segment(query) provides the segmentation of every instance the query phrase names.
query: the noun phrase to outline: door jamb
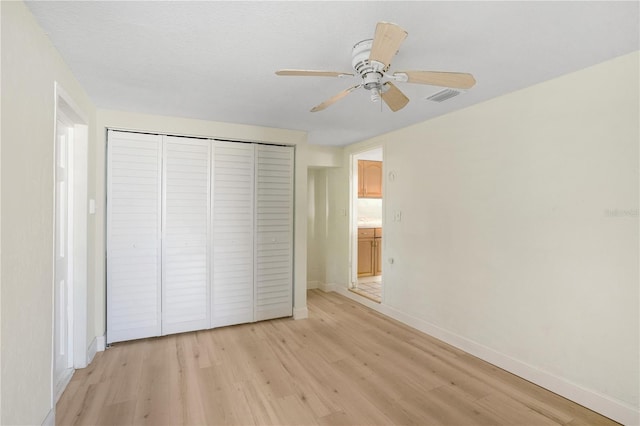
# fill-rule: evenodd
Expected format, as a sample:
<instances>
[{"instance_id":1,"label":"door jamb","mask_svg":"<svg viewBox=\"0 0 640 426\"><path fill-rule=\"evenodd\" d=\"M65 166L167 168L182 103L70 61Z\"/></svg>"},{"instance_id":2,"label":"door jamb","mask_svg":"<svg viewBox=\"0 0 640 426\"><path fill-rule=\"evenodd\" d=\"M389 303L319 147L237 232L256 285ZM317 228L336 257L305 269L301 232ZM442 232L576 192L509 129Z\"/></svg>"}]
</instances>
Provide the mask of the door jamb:
<instances>
[{"instance_id":1,"label":"door jamb","mask_svg":"<svg viewBox=\"0 0 640 426\"><path fill-rule=\"evenodd\" d=\"M350 213L349 218L349 233L350 237L349 250L350 267L349 272L348 288L354 288L358 280L358 257L357 259L358 240L358 160L361 155L370 151L381 149L383 158L384 159L384 145L373 145L354 152L349 157L350 188L349 195L349 209ZM383 161L383 184L382 189L383 193L382 212L382 219L384 224L385 216L384 193L385 190L384 179L384 160ZM382 286L381 298L384 303L384 294L385 287Z\"/></svg>"},{"instance_id":2,"label":"door jamb","mask_svg":"<svg viewBox=\"0 0 640 426\"><path fill-rule=\"evenodd\" d=\"M71 316L72 320L71 335L73 351L69 354L73 360L73 368L85 368L88 362L87 345L87 297L88 275L87 264L88 258L87 221L88 175L88 121L80 109L59 83L54 82L54 131L53 140L56 144L56 128L58 120L63 117L72 123L73 131L73 139L69 146L71 172L73 176L72 185L73 201L71 214L73 218L73 240L70 245L74 248L71 254L72 276L71 290L72 296ZM51 387L52 409L55 405L58 397L55 387L54 367L55 309L55 301L53 293L55 286L55 278L52 282L52 336ZM55 236L55 215L53 229L54 234L53 243L57 243ZM55 173L54 180L53 196L55 205ZM57 166L56 159L54 155L54 174ZM55 249L53 253L55 266Z\"/></svg>"}]
</instances>

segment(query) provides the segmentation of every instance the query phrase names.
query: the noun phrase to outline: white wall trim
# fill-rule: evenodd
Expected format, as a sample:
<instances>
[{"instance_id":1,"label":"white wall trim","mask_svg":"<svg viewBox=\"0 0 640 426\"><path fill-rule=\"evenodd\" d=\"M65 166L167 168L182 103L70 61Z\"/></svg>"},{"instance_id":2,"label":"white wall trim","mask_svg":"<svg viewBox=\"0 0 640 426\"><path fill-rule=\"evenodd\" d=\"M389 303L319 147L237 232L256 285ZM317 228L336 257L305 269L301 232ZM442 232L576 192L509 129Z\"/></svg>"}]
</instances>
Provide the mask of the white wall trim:
<instances>
[{"instance_id":1,"label":"white wall trim","mask_svg":"<svg viewBox=\"0 0 640 426\"><path fill-rule=\"evenodd\" d=\"M588 408L625 425L640 425L640 411L623 402L615 400L607 396L586 388L555 375L542 370L452 332L398 310L387 305L374 303L350 291L344 286L333 284L330 291L334 291L340 294L440 340L492 364Z\"/></svg>"},{"instance_id":2,"label":"white wall trim","mask_svg":"<svg viewBox=\"0 0 640 426\"><path fill-rule=\"evenodd\" d=\"M87 365L91 363L97 352L97 338L94 338L87 349L86 359L87 361Z\"/></svg>"},{"instance_id":3,"label":"white wall trim","mask_svg":"<svg viewBox=\"0 0 640 426\"><path fill-rule=\"evenodd\" d=\"M319 287L320 283L320 282L316 280L312 280L307 282L307 288L308 290L312 289L316 289Z\"/></svg>"},{"instance_id":4,"label":"white wall trim","mask_svg":"<svg viewBox=\"0 0 640 426\"><path fill-rule=\"evenodd\" d=\"M324 292L327 292L338 291L336 290L339 286L337 284L327 283L319 283L318 288Z\"/></svg>"},{"instance_id":5,"label":"white wall trim","mask_svg":"<svg viewBox=\"0 0 640 426\"><path fill-rule=\"evenodd\" d=\"M55 408L54 406L47 414L45 418L41 424L43 425L41 426L55 426Z\"/></svg>"},{"instance_id":6,"label":"white wall trim","mask_svg":"<svg viewBox=\"0 0 640 426\"><path fill-rule=\"evenodd\" d=\"M98 336L96 338L96 351L99 352L105 351L106 347L106 335L102 334L104 335Z\"/></svg>"},{"instance_id":7,"label":"white wall trim","mask_svg":"<svg viewBox=\"0 0 640 426\"><path fill-rule=\"evenodd\" d=\"M294 308L293 311L293 318L296 320L304 319L308 318L308 309L306 306L302 308Z\"/></svg>"},{"instance_id":8,"label":"white wall trim","mask_svg":"<svg viewBox=\"0 0 640 426\"><path fill-rule=\"evenodd\" d=\"M70 228L69 250L71 254L68 275L70 284L69 316L70 322L68 355L73 366L60 377L56 377L55 364L56 310L54 293L55 289L55 278L51 283L52 322L51 349L51 409L42 424L55 425L55 406L72 377L75 368L83 368L87 366L86 353L87 307L88 264L87 209L88 179L88 122L84 113L56 80L54 86L53 146L56 146L57 133L56 131L59 121L73 130L73 137L68 148L70 157L68 161L69 169L69 196L71 204L69 214L73 224ZM55 179L54 174L52 192L54 207L56 202ZM56 264L55 249L52 249L54 266ZM56 158L53 159L53 170L57 170ZM53 245L57 243L54 228ZM56 223L55 211L52 224Z\"/></svg>"},{"instance_id":9,"label":"white wall trim","mask_svg":"<svg viewBox=\"0 0 640 426\"><path fill-rule=\"evenodd\" d=\"M97 352L103 352L106 348L106 338L105 334L100 336L96 336L92 341L87 350L87 364L90 364L93 360Z\"/></svg>"},{"instance_id":10,"label":"white wall trim","mask_svg":"<svg viewBox=\"0 0 640 426\"><path fill-rule=\"evenodd\" d=\"M55 403L53 404L55 408L55 405L59 400L66 389L72 378L75 372L75 368L70 368L65 371L64 376L59 379L54 385L54 399Z\"/></svg>"}]
</instances>

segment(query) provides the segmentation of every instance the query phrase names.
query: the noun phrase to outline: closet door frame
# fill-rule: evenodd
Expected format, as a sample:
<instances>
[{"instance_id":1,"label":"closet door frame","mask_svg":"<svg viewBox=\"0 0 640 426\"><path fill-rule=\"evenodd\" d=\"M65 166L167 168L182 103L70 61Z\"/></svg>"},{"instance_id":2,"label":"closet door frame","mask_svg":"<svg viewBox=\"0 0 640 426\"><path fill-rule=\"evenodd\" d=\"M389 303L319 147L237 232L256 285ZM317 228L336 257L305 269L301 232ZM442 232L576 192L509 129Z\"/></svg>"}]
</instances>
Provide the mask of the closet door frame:
<instances>
[{"instance_id":1,"label":"closet door frame","mask_svg":"<svg viewBox=\"0 0 640 426\"><path fill-rule=\"evenodd\" d=\"M209 138L202 138L186 136L170 136L159 133L108 129L107 146L107 178L106 187L108 200L113 199L112 152L110 148L112 135L120 133L140 135L143 140L157 138L157 161L159 173L157 184L159 225L156 231L158 244L157 251L157 320L153 327L146 327L143 333L138 333L136 328L131 333L118 331L114 334L109 319L110 308L113 307L110 289L110 272L112 237L111 233L113 228L111 207L109 200L106 221L107 281L106 309L107 313L107 343L171 334L195 330L221 327L226 325L239 324L289 316L293 315L295 296L295 194L295 146L263 143L259 142L225 141ZM164 319L167 247L166 206L167 195L166 174L166 138L184 139L185 144L209 144L207 220L206 250L207 302L207 320L194 328L179 328L166 327ZM252 203L252 222L251 229L253 244L251 251L253 262L251 273L253 277L252 297L253 301L252 318L247 317L237 322L224 322L216 323L214 308L214 277L216 265L214 259L216 241L214 236L215 224L215 156L217 144L225 144L252 145L253 150ZM286 148L291 150L290 183L289 234L287 238L290 252L289 305L286 312L278 308L279 314L259 312L258 306L258 237L258 165L257 158L260 147Z\"/></svg>"}]
</instances>

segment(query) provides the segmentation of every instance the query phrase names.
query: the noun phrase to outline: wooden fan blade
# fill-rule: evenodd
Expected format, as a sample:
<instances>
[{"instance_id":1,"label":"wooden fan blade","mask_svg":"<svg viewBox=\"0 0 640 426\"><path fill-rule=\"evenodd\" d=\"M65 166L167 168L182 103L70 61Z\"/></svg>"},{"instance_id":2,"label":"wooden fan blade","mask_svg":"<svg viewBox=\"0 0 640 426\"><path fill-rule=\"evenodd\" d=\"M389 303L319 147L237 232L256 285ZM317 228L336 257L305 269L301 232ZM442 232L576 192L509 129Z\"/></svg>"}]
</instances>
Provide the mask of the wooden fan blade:
<instances>
[{"instance_id":1,"label":"wooden fan blade","mask_svg":"<svg viewBox=\"0 0 640 426\"><path fill-rule=\"evenodd\" d=\"M384 22L380 22L377 24L369 59L371 61L376 61L384 64L385 67L389 65L392 58L398 50L401 44L407 36L407 32L396 24Z\"/></svg>"},{"instance_id":2,"label":"wooden fan blade","mask_svg":"<svg viewBox=\"0 0 640 426\"><path fill-rule=\"evenodd\" d=\"M383 86L388 86L387 90L381 93L381 96L383 100L393 112L395 112L405 107L409 103L409 98L393 84L390 82L386 82Z\"/></svg>"},{"instance_id":3,"label":"wooden fan blade","mask_svg":"<svg viewBox=\"0 0 640 426\"><path fill-rule=\"evenodd\" d=\"M328 71L306 70L285 69L276 71L276 75L283 76L313 76L330 77L353 76L353 74L349 73L338 72Z\"/></svg>"},{"instance_id":4,"label":"wooden fan blade","mask_svg":"<svg viewBox=\"0 0 640 426\"><path fill-rule=\"evenodd\" d=\"M412 83L425 84L445 87L467 89L472 87L477 83L473 75L467 73L445 72L423 71L402 71L404 72L394 73L394 75L399 74L405 74L408 78L407 82Z\"/></svg>"},{"instance_id":5,"label":"wooden fan blade","mask_svg":"<svg viewBox=\"0 0 640 426\"><path fill-rule=\"evenodd\" d=\"M341 92L320 104L311 109L311 112L317 112L325 109L334 103L340 100L356 89L360 88L363 85L356 85L345 90Z\"/></svg>"}]
</instances>

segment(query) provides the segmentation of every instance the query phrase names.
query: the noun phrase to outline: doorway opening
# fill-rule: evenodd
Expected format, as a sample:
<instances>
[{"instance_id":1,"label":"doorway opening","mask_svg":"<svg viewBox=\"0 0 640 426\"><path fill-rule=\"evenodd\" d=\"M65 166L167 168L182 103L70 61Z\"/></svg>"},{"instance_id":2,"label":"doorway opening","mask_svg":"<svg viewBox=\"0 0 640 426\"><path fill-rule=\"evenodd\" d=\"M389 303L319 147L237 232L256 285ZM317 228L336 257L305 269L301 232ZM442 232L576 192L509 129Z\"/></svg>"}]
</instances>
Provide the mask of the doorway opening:
<instances>
[{"instance_id":1,"label":"doorway opening","mask_svg":"<svg viewBox=\"0 0 640 426\"><path fill-rule=\"evenodd\" d=\"M353 230L352 251L353 255L351 284L349 290L374 302L381 303L383 299L383 270L382 266L383 234L383 151L381 147L352 155L352 172L354 185L352 189L352 226Z\"/></svg>"},{"instance_id":2,"label":"doorway opening","mask_svg":"<svg viewBox=\"0 0 640 426\"><path fill-rule=\"evenodd\" d=\"M70 380L75 368L82 368L87 366L86 324L87 320L87 198L88 128L78 109L60 86L55 83L54 192L54 263L52 341L52 405L54 406Z\"/></svg>"}]
</instances>

